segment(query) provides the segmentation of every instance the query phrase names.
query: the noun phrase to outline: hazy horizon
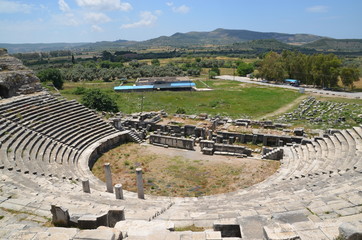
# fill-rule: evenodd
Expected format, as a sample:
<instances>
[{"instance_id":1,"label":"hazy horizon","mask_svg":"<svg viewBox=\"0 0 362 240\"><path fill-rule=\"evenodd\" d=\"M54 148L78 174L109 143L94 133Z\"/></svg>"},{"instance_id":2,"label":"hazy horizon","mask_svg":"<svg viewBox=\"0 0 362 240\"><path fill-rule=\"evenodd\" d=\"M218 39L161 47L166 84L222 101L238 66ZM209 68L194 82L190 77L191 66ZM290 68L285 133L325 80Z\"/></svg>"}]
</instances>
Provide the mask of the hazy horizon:
<instances>
[{"instance_id":1,"label":"hazy horizon","mask_svg":"<svg viewBox=\"0 0 362 240\"><path fill-rule=\"evenodd\" d=\"M340 39L362 39L362 31L358 31L362 18L358 11L362 8L362 1L348 0L343 2L337 0L325 1L321 0L291 1L284 0L274 1L260 0L247 2L231 0L217 1L202 1L180 0L175 1L145 0L56 0L52 1L42 0L31 1L19 0L14 1L6 0L0 0L0 43L68 43L91 42L123 40L136 41L141 41L163 36L169 36L178 32L184 33L192 31L211 31L218 28L294 34L310 34Z\"/></svg>"}]
</instances>

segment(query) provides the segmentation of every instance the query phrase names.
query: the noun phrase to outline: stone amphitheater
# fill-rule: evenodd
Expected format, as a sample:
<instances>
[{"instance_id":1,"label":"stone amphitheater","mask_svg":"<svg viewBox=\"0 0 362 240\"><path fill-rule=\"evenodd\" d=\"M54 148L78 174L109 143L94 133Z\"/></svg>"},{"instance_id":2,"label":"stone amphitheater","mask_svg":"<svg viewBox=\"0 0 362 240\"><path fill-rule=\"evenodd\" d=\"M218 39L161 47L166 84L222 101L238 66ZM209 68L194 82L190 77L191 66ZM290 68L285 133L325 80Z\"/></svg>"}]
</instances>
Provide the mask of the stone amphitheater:
<instances>
[{"instance_id":1,"label":"stone amphitheater","mask_svg":"<svg viewBox=\"0 0 362 240\"><path fill-rule=\"evenodd\" d=\"M93 112L75 101L69 101L45 92L40 92L33 94L16 96L0 100L0 217L0 239L7 239L197 239L335 239L343 234L346 239L361 239L362 213L362 127L334 131L333 134L314 139L304 144L295 144L283 147L284 153L280 169L273 175L261 183L248 188L229 193L195 198L175 198L150 196L146 195L144 199L139 199L136 193L124 191L124 199L116 199L113 193L106 192L106 185L90 173L90 169L101 153L124 142L139 140L129 131L120 131L104 121ZM56 217L65 219L67 225L77 224L78 228L72 227L52 227L46 224L51 220L56 221ZM175 227L189 226L191 225L206 227L204 232L174 231ZM85 179L89 181L90 193L84 192L82 185Z\"/></svg>"}]
</instances>

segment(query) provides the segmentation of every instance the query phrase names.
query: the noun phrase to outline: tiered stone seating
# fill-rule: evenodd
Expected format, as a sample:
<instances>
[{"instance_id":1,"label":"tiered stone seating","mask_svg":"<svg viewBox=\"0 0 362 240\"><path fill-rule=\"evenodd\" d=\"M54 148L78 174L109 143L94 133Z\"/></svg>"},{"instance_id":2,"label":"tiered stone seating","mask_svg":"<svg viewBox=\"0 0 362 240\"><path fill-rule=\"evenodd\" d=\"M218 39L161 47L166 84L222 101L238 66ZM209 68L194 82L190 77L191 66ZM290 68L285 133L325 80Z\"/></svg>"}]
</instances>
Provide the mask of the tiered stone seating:
<instances>
[{"instance_id":1,"label":"tiered stone seating","mask_svg":"<svg viewBox=\"0 0 362 240\"><path fill-rule=\"evenodd\" d=\"M104 122L86 108L74 101L59 100L47 94L43 94L35 97L22 98L0 106L0 112L1 122L4 127L1 130L1 140L2 164L9 170L16 170L20 172L51 176L57 176L63 178L75 179L79 178L72 173L77 171L70 166L77 163L77 159L82 151L92 143L98 140L117 132L117 130Z\"/></svg>"},{"instance_id":2,"label":"tiered stone seating","mask_svg":"<svg viewBox=\"0 0 362 240\"><path fill-rule=\"evenodd\" d=\"M278 172L264 181L251 187L230 193L196 198L174 198L146 196L145 200L138 199L135 193L124 191L125 200L116 200L113 194L105 192L105 185L91 174L87 162L104 139L116 136L121 133L105 123L90 111L73 101L59 100L46 94L34 97L24 97L5 104L0 104L0 188L2 192L0 199L0 208L26 211L41 216L50 218L50 204L62 206L77 214L97 214L111 206L125 206L126 222L115 227L124 233L128 232L128 239L142 239L143 235L162 237L166 239L183 239L187 238L204 239L223 239L222 233L209 230L199 234L187 232L175 233L159 227L170 221L179 226L195 225L211 228L215 222L225 222L231 226L240 226L242 239L261 239L276 236L298 236L302 239L334 239L338 234L338 227L342 222L355 221L362 221L361 207L362 201L360 194L362 190L361 166L362 162L362 127L339 131L333 135L315 140L305 145L295 145L291 147L284 147L284 157L281 161L281 167ZM10 239L15 238L21 239L26 234L33 234L30 238L37 239L52 234L50 229L30 225L8 226L2 220L0 235ZM91 184L91 193L84 193L79 181L73 181L82 178L88 178ZM144 220L139 226L139 231L134 231L126 226L137 226L139 220ZM7 213L5 219L11 217ZM232 239L241 239L236 236Z\"/></svg>"}]
</instances>

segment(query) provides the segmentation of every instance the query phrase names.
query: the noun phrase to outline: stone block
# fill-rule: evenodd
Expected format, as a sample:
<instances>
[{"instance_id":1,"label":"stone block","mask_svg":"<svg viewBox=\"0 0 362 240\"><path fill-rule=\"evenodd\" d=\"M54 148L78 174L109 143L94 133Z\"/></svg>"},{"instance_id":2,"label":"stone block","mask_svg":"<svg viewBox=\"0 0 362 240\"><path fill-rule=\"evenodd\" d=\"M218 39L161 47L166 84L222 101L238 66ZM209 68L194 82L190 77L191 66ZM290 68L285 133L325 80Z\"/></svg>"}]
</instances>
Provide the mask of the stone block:
<instances>
[{"instance_id":1,"label":"stone block","mask_svg":"<svg viewBox=\"0 0 362 240\"><path fill-rule=\"evenodd\" d=\"M106 213L102 214L101 214L97 216L96 221L97 227L102 226L108 226L108 214Z\"/></svg>"},{"instance_id":2,"label":"stone block","mask_svg":"<svg viewBox=\"0 0 362 240\"><path fill-rule=\"evenodd\" d=\"M347 240L358 240L362 239L362 226L360 222L348 222L341 224L341 226L339 228L340 235L344 236L346 239Z\"/></svg>"},{"instance_id":3,"label":"stone block","mask_svg":"<svg viewBox=\"0 0 362 240\"><path fill-rule=\"evenodd\" d=\"M121 207L117 209L112 209L108 211L107 218L107 226L113 228L115 226L117 222L125 220L124 207Z\"/></svg>"},{"instance_id":4,"label":"stone block","mask_svg":"<svg viewBox=\"0 0 362 240\"><path fill-rule=\"evenodd\" d=\"M96 229L98 227L97 222L97 216L93 215L82 215L78 220L78 227L81 229Z\"/></svg>"},{"instance_id":5,"label":"stone block","mask_svg":"<svg viewBox=\"0 0 362 240\"><path fill-rule=\"evenodd\" d=\"M74 240L116 240L115 238L115 234L110 230L103 229L99 230L80 230L74 238Z\"/></svg>"},{"instance_id":6,"label":"stone block","mask_svg":"<svg viewBox=\"0 0 362 240\"><path fill-rule=\"evenodd\" d=\"M70 224L70 218L69 214L68 209L67 209L53 205L51 205L52 221L52 222L55 226L62 227L68 227Z\"/></svg>"}]
</instances>

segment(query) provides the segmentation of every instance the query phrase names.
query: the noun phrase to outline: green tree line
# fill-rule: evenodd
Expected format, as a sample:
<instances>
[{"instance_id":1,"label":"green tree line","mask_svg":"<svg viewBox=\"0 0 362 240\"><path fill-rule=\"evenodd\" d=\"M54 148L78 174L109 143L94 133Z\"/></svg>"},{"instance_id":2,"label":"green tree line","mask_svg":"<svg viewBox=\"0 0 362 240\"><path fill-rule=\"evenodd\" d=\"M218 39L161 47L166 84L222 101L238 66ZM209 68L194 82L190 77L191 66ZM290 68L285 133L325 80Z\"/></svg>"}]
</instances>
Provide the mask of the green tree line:
<instances>
[{"instance_id":1,"label":"green tree line","mask_svg":"<svg viewBox=\"0 0 362 240\"><path fill-rule=\"evenodd\" d=\"M302 84L312 85L320 87L325 87L332 88L337 87L340 79L344 86L353 89L353 83L359 80L359 71L357 67L353 66L344 66L342 60L334 54L318 54L308 55L298 52L286 50L279 54L272 51L266 54L264 58L261 61L257 63L257 70L256 77L274 81L278 81L280 82L288 78L299 80Z\"/></svg>"}]
</instances>

